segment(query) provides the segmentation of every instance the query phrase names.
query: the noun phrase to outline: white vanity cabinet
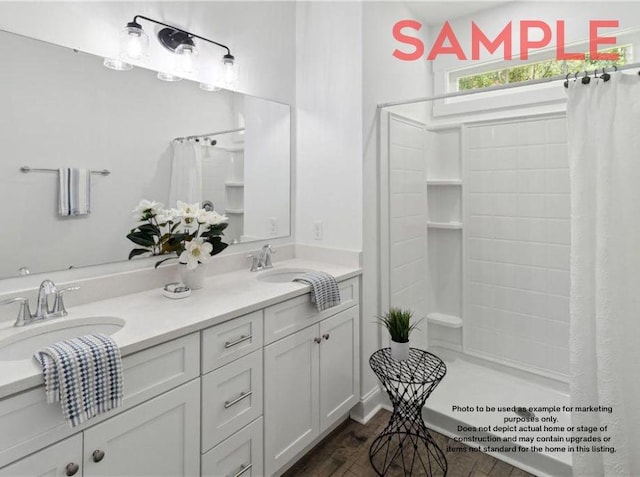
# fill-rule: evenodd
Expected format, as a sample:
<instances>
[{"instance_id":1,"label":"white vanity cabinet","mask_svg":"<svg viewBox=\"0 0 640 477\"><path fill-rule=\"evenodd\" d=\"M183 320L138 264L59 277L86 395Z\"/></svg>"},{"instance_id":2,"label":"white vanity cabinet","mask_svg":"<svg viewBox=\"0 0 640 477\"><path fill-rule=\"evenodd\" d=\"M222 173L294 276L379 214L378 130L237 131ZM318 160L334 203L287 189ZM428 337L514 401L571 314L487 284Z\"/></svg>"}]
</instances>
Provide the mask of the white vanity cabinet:
<instances>
[{"instance_id":1,"label":"white vanity cabinet","mask_svg":"<svg viewBox=\"0 0 640 477\"><path fill-rule=\"evenodd\" d=\"M78 434L44 449L0 470L0 477L53 477L82 476L82 435Z\"/></svg>"},{"instance_id":2,"label":"white vanity cabinet","mask_svg":"<svg viewBox=\"0 0 640 477\"><path fill-rule=\"evenodd\" d=\"M345 414L357 403L359 386L359 306L353 306L313 325L296 332L265 347L265 465L266 475L274 474L317 439L320 435Z\"/></svg>"},{"instance_id":3,"label":"white vanity cabinet","mask_svg":"<svg viewBox=\"0 0 640 477\"><path fill-rule=\"evenodd\" d=\"M121 408L97 417L72 430L63 419L59 404L48 405L41 387L0 400L0 477L29 476L61 477L65 476L92 477L148 476L193 477L201 476L260 477L279 473L350 411L357 401L359 385L359 279L353 278L340 282L341 304L321 312L317 311L308 294L297 296L147 349L123 358L125 400Z\"/></svg>"},{"instance_id":4,"label":"white vanity cabinet","mask_svg":"<svg viewBox=\"0 0 640 477\"><path fill-rule=\"evenodd\" d=\"M175 477L180 476L196 477L200 474L199 463L200 417L200 386L198 380L192 381L93 427L84 432L84 477L119 477L124 476Z\"/></svg>"}]
</instances>

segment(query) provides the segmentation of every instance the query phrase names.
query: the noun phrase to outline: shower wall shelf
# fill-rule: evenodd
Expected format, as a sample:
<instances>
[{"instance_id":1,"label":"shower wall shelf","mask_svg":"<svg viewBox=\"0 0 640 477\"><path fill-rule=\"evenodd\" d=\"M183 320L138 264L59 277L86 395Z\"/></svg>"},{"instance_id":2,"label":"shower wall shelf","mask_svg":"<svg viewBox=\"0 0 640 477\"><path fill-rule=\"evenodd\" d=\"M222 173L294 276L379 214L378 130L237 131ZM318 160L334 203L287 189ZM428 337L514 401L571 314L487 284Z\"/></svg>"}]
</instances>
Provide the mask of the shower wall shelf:
<instances>
[{"instance_id":1,"label":"shower wall shelf","mask_svg":"<svg viewBox=\"0 0 640 477\"><path fill-rule=\"evenodd\" d=\"M244 209L225 209L225 213L228 214L232 214L237 215L244 214Z\"/></svg>"},{"instance_id":2,"label":"shower wall shelf","mask_svg":"<svg viewBox=\"0 0 640 477\"><path fill-rule=\"evenodd\" d=\"M461 186L462 184L462 180L458 179L428 179L427 181L427 185L430 186Z\"/></svg>"},{"instance_id":3,"label":"shower wall shelf","mask_svg":"<svg viewBox=\"0 0 640 477\"><path fill-rule=\"evenodd\" d=\"M427 320L428 322L451 328L460 328L463 326L463 322L461 318L457 316L441 313L433 312L428 314L427 315Z\"/></svg>"},{"instance_id":4,"label":"shower wall shelf","mask_svg":"<svg viewBox=\"0 0 640 477\"><path fill-rule=\"evenodd\" d=\"M235 182L227 181L229 182L225 182L225 186L228 187L242 188L244 187L244 183L242 182Z\"/></svg>"},{"instance_id":5,"label":"shower wall shelf","mask_svg":"<svg viewBox=\"0 0 640 477\"><path fill-rule=\"evenodd\" d=\"M463 227L461 222L450 222L446 223L442 222L434 222L430 221L428 222L427 223L427 227L430 228L439 229L462 230L462 226Z\"/></svg>"}]
</instances>

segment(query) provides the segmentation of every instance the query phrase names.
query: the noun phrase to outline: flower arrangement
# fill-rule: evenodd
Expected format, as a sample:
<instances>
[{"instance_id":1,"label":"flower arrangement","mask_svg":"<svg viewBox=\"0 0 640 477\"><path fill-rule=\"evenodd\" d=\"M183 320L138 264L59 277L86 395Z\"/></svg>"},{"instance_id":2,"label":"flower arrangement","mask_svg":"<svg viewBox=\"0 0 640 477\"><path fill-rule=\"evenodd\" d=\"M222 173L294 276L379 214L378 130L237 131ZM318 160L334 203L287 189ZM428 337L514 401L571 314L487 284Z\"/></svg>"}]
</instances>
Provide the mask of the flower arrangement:
<instances>
[{"instance_id":1,"label":"flower arrangement","mask_svg":"<svg viewBox=\"0 0 640 477\"><path fill-rule=\"evenodd\" d=\"M128 258L145 255L152 256L175 254L176 256L163 259L156 263L156 268L165 261L177 258L190 270L194 270L202 263L208 263L213 256L223 251L228 245L222 241L223 231L227 227L228 218L213 211L208 211L202 208L197 204L190 204L178 201L176 209L165 209L162 203L143 199L133 211L135 219L143 223L135 227L126 237L139 247L131 250Z\"/></svg>"}]
</instances>

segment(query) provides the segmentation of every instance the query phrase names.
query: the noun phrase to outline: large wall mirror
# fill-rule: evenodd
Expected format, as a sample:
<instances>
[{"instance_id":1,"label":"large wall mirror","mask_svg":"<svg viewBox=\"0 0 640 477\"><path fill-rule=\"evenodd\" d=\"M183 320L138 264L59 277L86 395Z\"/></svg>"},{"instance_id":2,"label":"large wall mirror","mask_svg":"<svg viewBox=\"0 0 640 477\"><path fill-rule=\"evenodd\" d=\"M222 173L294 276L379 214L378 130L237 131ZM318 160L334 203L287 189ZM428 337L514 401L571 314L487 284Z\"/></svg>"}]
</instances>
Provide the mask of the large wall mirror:
<instances>
[{"instance_id":1,"label":"large wall mirror","mask_svg":"<svg viewBox=\"0 0 640 477\"><path fill-rule=\"evenodd\" d=\"M192 81L168 82L157 80L155 72L138 68L123 73L103 67L103 58L0 31L0 57L4 65L0 93L0 134L3 146L3 156L0 162L0 198L4 208L0 254L0 278L19 276L27 269L33 274L126 260L133 245L125 236L136 224L132 211L141 199L156 200L174 208L169 202L172 168L181 167L176 145L189 145L197 155L203 202L208 201L216 211L229 217L224 242L239 243L290 235L290 109L288 105L227 91L205 92ZM59 215L59 168L79 168L97 171L108 170L110 175L90 174L90 214L66 217ZM31 173L20 172L23 165L32 168ZM198 140L178 138L202 135Z\"/></svg>"}]
</instances>

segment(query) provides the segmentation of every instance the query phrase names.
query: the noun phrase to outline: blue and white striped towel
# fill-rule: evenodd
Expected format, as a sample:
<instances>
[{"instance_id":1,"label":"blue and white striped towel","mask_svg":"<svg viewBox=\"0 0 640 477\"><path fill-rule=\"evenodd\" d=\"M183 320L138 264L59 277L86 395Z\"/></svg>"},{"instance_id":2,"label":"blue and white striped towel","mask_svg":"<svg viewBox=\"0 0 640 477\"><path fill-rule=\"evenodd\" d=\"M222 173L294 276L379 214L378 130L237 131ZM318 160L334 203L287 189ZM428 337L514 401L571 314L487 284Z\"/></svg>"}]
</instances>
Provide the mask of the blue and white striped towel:
<instances>
[{"instance_id":1,"label":"blue and white striped towel","mask_svg":"<svg viewBox=\"0 0 640 477\"><path fill-rule=\"evenodd\" d=\"M101 334L92 334L55 343L35 353L34 357L41 365L45 383L45 390L48 404L61 401L63 414L70 427L76 427L92 417L118 407L123 403L123 377L120 350L111 337Z\"/></svg>"},{"instance_id":2,"label":"blue and white striped towel","mask_svg":"<svg viewBox=\"0 0 640 477\"><path fill-rule=\"evenodd\" d=\"M308 283L311 287L311 301L316 304L318 312L340 304L340 293L338 285L335 279L332 275L319 271L314 271L306 273L300 277L293 280L295 281Z\"/></svg>"}]
</instances>

